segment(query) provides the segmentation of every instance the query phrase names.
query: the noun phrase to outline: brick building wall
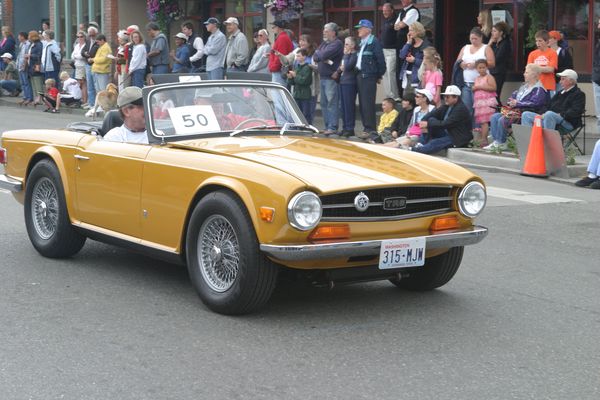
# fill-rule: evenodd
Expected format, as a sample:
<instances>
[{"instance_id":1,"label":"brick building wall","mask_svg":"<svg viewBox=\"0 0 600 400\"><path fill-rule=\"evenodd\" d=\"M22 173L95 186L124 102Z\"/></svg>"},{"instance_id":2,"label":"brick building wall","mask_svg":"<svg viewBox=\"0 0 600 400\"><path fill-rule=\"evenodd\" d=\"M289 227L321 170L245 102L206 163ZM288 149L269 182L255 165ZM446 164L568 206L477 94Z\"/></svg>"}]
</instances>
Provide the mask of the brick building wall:
<instances>
[{"instance_id":1,"label":"brick building wall","mask_svg":"<svg viewBox=\"0 0 600 400\"><path fill-rule=\"evenodd\" d=\"M14 30L13 21L13 0L2 0L0 4L2 7L1 12L2 16L1 21L0 20L2 26L6 25L10 27Z\"/></svg>"}]
</instances>

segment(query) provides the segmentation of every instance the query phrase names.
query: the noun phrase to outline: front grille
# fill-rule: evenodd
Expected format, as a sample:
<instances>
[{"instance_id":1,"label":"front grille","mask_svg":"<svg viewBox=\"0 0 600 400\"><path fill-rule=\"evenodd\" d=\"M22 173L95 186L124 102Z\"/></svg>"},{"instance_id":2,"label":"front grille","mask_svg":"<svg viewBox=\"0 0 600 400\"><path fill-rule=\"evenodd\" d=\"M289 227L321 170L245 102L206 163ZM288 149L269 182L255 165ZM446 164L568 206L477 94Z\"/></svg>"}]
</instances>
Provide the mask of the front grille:
<instances>
[{"instance_id":1,"label":"front grille","mask_svg":"<svg viewBox=\"0 0 600 400\"><path fill-rule=\"evenodd\" d=\"M400 187L364 190L326 195L320 197L323 207L322 221L381 221L413 218L445 213L452 209L452 186L412 186L410 187ZM406 199L405 207L398 209L384 209L384 200L392 198ZM354 200L361 192L369 198L369 206L366 210L361 212L355 207Z\"/></svg>"}]
</instances>

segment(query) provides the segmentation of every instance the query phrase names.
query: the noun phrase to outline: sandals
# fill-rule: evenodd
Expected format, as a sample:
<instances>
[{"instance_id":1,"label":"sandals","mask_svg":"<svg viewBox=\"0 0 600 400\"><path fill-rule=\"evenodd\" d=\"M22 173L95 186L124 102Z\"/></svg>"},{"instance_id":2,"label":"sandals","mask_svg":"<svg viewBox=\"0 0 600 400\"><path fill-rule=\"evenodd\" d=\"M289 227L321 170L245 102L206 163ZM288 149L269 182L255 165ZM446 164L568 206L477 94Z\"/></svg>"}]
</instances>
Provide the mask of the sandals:
<instances>
[{"instance_id":1,"label":"sandals","mask_svg":"<svg viewBox=\"0 0 600 400\"><path fill-rule=\"evenodd\" d=\"M55 109L52 109L48 112L55 114L60 113L59 110Z\"/></svg>"}]
</instances>

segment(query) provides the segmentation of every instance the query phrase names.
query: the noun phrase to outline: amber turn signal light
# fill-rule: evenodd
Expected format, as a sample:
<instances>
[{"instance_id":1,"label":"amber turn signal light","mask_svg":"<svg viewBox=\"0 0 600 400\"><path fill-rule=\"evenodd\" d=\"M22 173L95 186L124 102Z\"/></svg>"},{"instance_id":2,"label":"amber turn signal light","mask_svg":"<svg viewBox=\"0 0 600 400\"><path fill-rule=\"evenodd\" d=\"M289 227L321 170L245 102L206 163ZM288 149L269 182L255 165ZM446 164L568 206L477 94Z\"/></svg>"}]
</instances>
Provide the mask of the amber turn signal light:
<instances>
[{"instance_id":1,"label":"amber turn signal light","mask_svg":"<svg viewBox=\"0 0 600 400\"><path fill-rule=\"evenodd\" d=\"M432 222L430 226L430 231L439 231L452 229L456 229L460 227L458 219L456 216L448 216L442 217L435 218Z\"/></svg>"},{"instance_id":2,"label":"amber turn signal light","mask_svg":"<svg viewBox=\"0 0 600 400\"><path fill-rule=\"evenodd\" d=\"M313 230L308 237L308 241L318 241L331 240L350 239L350 229L348 224L342 224L344 225L320 226Z\"/></svg>"},{"instance_id":3,"label":"amber turn signal light","mask_svg":"<svg viewBox=\"0 0 600 400\"><path fill-rule=\"evenodd\" d=\"M261 208L260 206L260 218L265 221L270 223L273 222L275 211L275 209L270 207L266 207L262 206Z\"/></svg>"}]
</instances>

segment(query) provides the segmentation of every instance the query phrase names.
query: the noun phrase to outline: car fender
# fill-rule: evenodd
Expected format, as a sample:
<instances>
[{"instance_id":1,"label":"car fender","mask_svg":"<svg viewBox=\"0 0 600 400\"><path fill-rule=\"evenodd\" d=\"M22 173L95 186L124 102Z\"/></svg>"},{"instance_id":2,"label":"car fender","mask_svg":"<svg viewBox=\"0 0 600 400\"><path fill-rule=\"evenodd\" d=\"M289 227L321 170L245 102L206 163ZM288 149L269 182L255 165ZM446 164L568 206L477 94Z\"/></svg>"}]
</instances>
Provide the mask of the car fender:
<instances>
[{"instance_id":1,"label":"car fender","mask_svg":"<svg viewBox=\"0 0 600 400\"><path fill-rule=\"evenodd\" d=\"M67 173L67 167L64 163L68 163L59 150L52 146L46 145L37 149L32 155L27 167L27 174L25 178L25 188L27 185L27 179L35 164L39 161L43 159L49 158L53 161L57 168L62 182L64 194L68 212L71 222L76 222L75 214L74 197L75 195L73 177ZM73 168L74 164L71 160L71 165L68 166Z\"/></svg>"}]
</instances>

